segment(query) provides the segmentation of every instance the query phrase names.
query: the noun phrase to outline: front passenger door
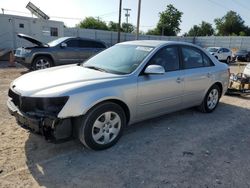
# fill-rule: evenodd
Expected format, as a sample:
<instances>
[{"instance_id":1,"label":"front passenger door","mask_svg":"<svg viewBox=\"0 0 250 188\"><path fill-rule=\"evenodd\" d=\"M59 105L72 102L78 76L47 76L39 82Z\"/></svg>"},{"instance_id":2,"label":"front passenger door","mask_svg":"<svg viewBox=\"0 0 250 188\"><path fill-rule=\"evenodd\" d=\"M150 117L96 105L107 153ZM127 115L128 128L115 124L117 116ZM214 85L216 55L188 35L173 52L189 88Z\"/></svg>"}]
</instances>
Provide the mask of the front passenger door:
<instances>
[{"instance_id":1,"label":"front passenger door","mask_svg":"<svg viewBox=\"0 0 250 188\"><path fill-rule=\"evenodd\" d=\"M165 73L160 75L149 75L141 73L138 78L138 87L137 114L138 120L152 117L163 114L169 112L175 111L181 108L183 91L183 77L182 79L183 72L180 68L179 55L178 51L178 47L174 46L166 47L159 50L151 59L148 63L145 68L150 65L162 65L165 69Z\"/></svg>"}]
</instances>

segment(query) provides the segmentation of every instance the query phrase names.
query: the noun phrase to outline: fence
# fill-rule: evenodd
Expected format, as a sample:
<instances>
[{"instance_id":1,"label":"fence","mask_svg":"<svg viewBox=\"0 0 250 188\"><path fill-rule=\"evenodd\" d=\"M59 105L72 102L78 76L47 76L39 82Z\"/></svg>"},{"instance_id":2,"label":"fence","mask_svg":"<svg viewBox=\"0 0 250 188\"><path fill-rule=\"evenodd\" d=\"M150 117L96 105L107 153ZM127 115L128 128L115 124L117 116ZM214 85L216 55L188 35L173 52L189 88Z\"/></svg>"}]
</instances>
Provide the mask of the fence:
<instances>
[{"instance_id":1,"label":"fence","mask_svg":"<svg viewBox=\"0 0 250 188\"><path fill-rule=\"evenodd\" d=\"M250 50L250 37L229 36L229 37L218 36L196 37L177 37L173 36L173 37L162 36L144 35L140 35L139 38L141 40L159 40L180 41L194 43L202 47L217 46L222 47L226 47L232 49L243 49ZM94 30L89 29L69 28L65 28L64 31L64 36L78 36L80 37L96 39L104 41L108 46L114 45L117 41L117 32L108 31ZM137 39L135 34L127 33L121 33L121 42L124 41L128 41Z\"/></svg>"}]
</instances>

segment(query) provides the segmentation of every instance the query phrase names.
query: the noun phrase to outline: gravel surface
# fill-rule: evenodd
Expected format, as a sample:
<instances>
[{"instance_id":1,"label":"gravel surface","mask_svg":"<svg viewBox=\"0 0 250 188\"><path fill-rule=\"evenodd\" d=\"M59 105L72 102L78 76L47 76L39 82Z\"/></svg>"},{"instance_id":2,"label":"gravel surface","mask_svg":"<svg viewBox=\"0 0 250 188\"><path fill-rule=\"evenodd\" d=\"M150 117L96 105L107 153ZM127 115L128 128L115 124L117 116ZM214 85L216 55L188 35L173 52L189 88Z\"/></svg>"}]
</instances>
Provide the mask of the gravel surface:
<instances>
[{"instance_id":1,"label":"gravel surface","mask_svg":"<svg viewBox=\"0 0 250 188\"><path fill-rule=\"evenodd\" d=\"M5 62L0 62L0 183L0 187L46 187L50 188L73 187L116 187L141 188L148 187L177 187L192 188L223 187L228 188L233 187L246 188L250 186L250 97L230 96L223 96L217 109L212 114L203 114L193 109L189 109L163 116L133 125L126 129L122 138L114 147L104 151L91 151L86 149L76 140L60 144L47 143L44 139L37 135L31 134L18 126L15 120L7 111L6 103L9 84L15 78L27 72L27 69L21 67L9 68ZM230 66L233 72L238 70L238 66Z\"/></svg>"}]
</instances>

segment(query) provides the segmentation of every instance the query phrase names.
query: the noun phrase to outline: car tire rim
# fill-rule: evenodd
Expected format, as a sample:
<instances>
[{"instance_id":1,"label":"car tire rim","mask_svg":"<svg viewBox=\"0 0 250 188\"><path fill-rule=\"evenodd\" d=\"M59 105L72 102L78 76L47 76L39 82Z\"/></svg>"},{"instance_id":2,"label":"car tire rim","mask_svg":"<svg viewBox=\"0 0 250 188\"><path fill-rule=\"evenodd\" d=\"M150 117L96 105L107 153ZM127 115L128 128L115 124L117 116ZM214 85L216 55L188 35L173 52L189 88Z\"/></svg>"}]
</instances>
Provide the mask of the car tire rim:
<instances>
[{"instance_id":1,"label":"car tire rim","mask_svg":"<svg viewBox=\"0 0 250 188\"><path fill-rule=\"evenodd\" d=\"M119 134L121 129L121 119L119 115L115 112L111 111L109 111L100 115L95 121L93 125L92 132L92 137L95 142L99 144L104 145L108 144L114 140Z\"/></svg>"},{"instance_id":2,"label":"car tire rim","mask_svg":"<svg viewBox=\"0 0 250 188\"><path fill-rule=\"evenodd\" d=\"M219 97L219 93L217 89L212 89L209 94L207 100L207 105L208 109L213 110L216 106L218 102Z\"/></svg>"},{"instance_id":3,"label":"car tire rim","mask_svg":"<svg viewBox=\"0 0 250 188\"><path fill-rule=\"evenodd\" d=\"M35 66L37 70L42 69L49 68L50 66L50 65L49 61L48 61L44 59L40 59L36 62Z\"/></svg>"}]
</instances>

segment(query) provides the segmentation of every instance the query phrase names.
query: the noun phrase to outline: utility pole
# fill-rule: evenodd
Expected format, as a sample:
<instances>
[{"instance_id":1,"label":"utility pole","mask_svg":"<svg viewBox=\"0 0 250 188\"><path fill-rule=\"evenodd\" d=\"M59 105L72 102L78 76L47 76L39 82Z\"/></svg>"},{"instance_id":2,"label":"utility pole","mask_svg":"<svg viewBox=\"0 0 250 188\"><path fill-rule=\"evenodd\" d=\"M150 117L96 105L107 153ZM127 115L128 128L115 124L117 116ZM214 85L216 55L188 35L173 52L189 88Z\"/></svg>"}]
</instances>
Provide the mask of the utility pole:
<instances>
[{"instance_id":1,"label":"utility pole","mask_svg":"<svg viewBox=\"0 0 250 188\"><path fill-rule=\"evenodd\" d=\"M120 41L120 37L121 23L121 14L122 4L122 0L120 0L119 7L119 15L118 28L118 38L117 42L119 43Z\"/></svg>"},{"instance_id":2,"label":"utility pole","mask_svg":"<svg viewBox=\"0 0 250 188\"><path fill-rule=\"evenodd\" d=\"M138 9L137 22L137 26L136 39L137 41L139 38L139 30L140 22L140 18L141 4L141 0L139 0L138 3Z\"/></svg>"},{"instance_id":3,"label":"utility pole","mask_svg":"<svg viewBox=\"0 0 250 188\"><path fill-rule=\"evenodd\" d=\"M126 13L125 14L127 26L127 34L128 32L128 19L130 16L129 11L130 11L132 10L128 8L124 8L122 9L126 11Z\"/></svg>"}]
</instances>

